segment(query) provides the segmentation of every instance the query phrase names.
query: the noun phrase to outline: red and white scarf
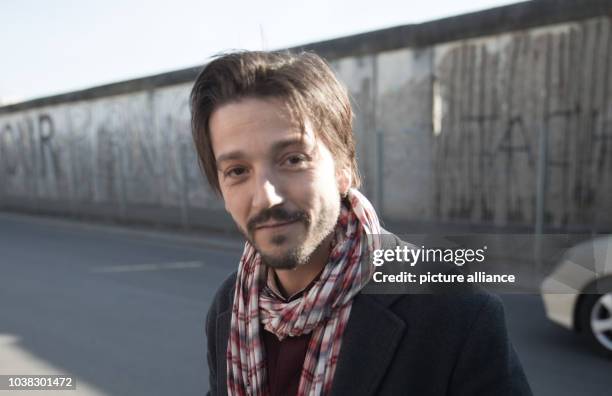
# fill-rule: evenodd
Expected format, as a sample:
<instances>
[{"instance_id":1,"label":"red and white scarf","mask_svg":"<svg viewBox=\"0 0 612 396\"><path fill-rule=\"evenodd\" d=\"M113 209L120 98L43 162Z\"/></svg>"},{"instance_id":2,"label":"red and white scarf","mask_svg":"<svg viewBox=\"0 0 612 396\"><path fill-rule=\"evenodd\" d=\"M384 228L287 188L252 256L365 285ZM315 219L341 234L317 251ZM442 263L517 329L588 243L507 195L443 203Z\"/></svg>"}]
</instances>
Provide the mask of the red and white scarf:
<instances>
[{"instance_id":1,"label":"red and white scarf","mask_svg":"<svg viewBox=\"0 0 612 396\"><path fill-rule=\"evenodd\" d=\"M319 278L303 296L287 303L280 300L264 286L266 281L266 266L262 264L260 256L252 245L247 241L238 269L227 352L227 377L228 395L264 396L268 394L267 371L260 329L261 324L280 339L312 333L306 354L298 389L298 396L326 395L330 393L343 335L351 310L353 297L359 292L371 277L372 265L362 266L361 261L366 253L380 248L380 235L382 231L375 211L369 201L355 189L349 189L348 198L342 206L329 259Z\"/></svg>"}]
</instances>

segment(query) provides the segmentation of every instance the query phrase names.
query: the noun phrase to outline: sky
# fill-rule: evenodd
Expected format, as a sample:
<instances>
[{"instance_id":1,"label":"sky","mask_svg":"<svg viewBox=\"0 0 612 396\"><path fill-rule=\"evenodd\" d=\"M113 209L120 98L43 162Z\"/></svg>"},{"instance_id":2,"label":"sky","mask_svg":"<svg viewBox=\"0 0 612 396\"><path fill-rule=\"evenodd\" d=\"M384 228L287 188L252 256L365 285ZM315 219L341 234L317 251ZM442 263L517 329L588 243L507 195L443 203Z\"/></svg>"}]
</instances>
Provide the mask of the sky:
<instances>
[{"instance_id":1,"label":"sky","mask_svg":"<svg viewBox=\"0 0 612 396\"><path fill-rule=\"evenodd\" d=\"M235 0L175 0L171 1L103 0L0 0L0 51L0 105L32 99L204 64L211 55L232 49L267 50L277 49L350 35L389 27L422 22L514 3L519 0L369 0L320 0L298 1L264 0L239 1Z\"/></svg>"}]
</instances>

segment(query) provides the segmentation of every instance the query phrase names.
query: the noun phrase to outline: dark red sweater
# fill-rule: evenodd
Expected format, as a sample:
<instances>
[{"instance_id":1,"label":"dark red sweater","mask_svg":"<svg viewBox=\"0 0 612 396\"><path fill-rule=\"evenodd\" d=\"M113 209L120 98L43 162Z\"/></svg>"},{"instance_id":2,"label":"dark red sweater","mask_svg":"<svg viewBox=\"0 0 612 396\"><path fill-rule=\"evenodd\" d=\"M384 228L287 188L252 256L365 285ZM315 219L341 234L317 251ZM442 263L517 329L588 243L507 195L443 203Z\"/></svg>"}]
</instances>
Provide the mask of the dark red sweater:
<instances>
[{"instance_id":1,"label":"dark red sweater","mask_svg":"<svg viewBox=\"0 0 612 396\"><path fill-rule=\"evenodd\" d=\"M288 337L281 341L273 334L263 329L262 325L263 343L265 348L269 390L271 396L292 396L297 394L302 368L311 334L308 334L296 337Z\"/></svg>"},{"instance_id":2,"label":"dark red sweater","mask_svg":"<svg viewBox=\"0 0 612 396\"><path fill-rule=\"evenodd\" d=\"M295 337L287 337L281 341L272 333L266 331L262 324L261 331L264 346L270 396L293 396L297 394L302 369L307 349L312 333L307 334ZM285 292L280 289L280 283L275 277L274 280L268 278L270 283L274 283L279 292L274 292L278 297L288 302L292 301L299 298L311 288L319 278L320 273L305 289L287 299L280 295Z\"/></svg>"}]
</instances>

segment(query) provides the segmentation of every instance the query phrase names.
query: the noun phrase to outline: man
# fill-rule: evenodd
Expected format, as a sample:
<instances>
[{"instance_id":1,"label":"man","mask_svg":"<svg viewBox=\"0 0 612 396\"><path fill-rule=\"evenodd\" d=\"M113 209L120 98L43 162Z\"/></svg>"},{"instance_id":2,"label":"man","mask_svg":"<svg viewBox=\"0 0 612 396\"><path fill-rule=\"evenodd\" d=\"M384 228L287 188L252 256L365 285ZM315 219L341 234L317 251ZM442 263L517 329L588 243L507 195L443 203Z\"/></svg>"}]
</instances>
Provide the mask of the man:
<instances>
[{"instance_id":1,"label":"man","mask_svg":"<svg viewBox=\"0 0 612 396\"><path fill-rule=\"evenodd\" d=\"M208 362L210 373L210 393L214 395L519 395L530 394L529 387L506 333L502 307L498 300L477 290L450 295L370 295L361 292L371 273L366 254L381 246L379 235L384 233L373 207L357 189L360 183L355 156L351 108L347 92L324 61L312 53L291 54L284 52L237 52L218 57L206 66L196 80L191 95L193 136L202 168L210 184L223 198L225 207L247 240L237 271L220 288L207 316ZM396 246L404 243L393 237Z\"/></svg>"}]
</instances>

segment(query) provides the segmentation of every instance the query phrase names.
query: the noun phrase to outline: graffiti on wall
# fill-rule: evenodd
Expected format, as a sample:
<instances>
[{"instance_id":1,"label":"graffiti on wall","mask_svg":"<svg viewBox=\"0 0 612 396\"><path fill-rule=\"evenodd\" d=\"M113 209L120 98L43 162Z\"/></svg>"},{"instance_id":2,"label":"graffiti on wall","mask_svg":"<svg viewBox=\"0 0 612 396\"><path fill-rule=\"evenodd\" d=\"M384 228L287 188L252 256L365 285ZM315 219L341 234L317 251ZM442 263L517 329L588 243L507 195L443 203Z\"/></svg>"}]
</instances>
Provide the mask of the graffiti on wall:
<instances>
[{"instance_id":1,"label":"graffiti on wall","mask_svg":"<svg viewBox=\"0 0 612 396\"><path fill-rule=\"evenodd\" d=\"M52 116L45 112L35 115L27 115L13 122L0 122L0 173L3 177L3 190L5 194L12 194L26 196L34 196L36 192L46 188L56 191L52 194L57 195L57 189L65 184L66 174L61 162L62 149L56 138L56 126Z\"/></svg>"},{"instance_id":2,"label":"graffiti on wall","mask_svg":"<svg viewBox=\"0 0 612 396\"><path fill-rule=\"evenodd\" d=\"M498 224L533 224L535 217L536 193L540 135L545 132L547 156L545 167L547 176L546 219L550 224L559 225L592 223L598 213L606 213L612 191L612 115L609 98L610 88L609 72L612 40L609 19L600 19L570 26L560 31L522 32L478 42L466 42L450 46L442 51L435 70L437 91L441 108L440 130L435 131L435 211L438 218L491 222Z\"/></svg>"},{"instance_id":3,"label":"graffiti on wall","mask_svg":"<svg viewBox=\"0 0 612 396\"><path fill-rule=\"evenodd\" d=\"M71 204L106 205L115 208L122 217L129 216L125 209L130 205L138 206L194 208L218 208L217 198L205 185L200 175L190 133L187 87L178 86L159 92L104 99L36 112L32 111L0 118L0 175L3 181L0 195L14 199L28 198L65 201Z\"/></svg>"}]
</instances>

